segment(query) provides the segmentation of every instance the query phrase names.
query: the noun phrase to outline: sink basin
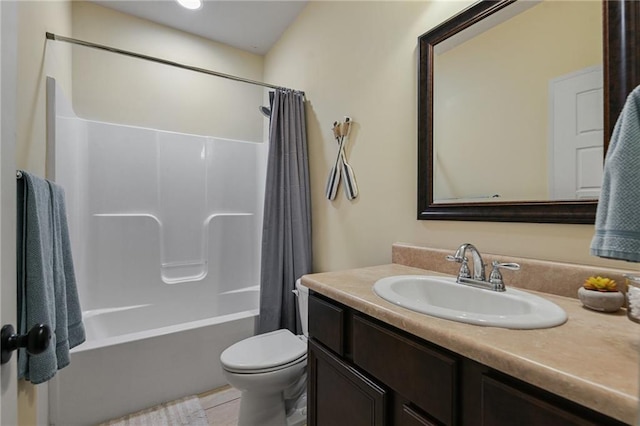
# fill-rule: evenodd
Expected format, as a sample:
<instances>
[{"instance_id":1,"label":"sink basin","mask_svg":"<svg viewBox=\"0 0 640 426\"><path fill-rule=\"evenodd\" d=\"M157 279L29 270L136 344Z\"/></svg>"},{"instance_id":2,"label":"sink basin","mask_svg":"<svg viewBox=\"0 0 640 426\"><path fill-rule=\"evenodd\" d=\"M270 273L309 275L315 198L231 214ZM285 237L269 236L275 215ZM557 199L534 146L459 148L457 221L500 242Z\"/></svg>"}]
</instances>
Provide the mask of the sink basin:
<instances>
[{"instance_id":1,"label":"sink basin","mask_svg":"<svg viewBox=\"0 0 640 426\"><path fill-rule=\"evenodd\" d=\"M451 277L412 275L403 275L384 278L374 283L374 292L382 298L396 305L418 312L437 317L465 323L514 329L533 329L554 327L563 324L568 319L564 310L555 304L539 296L511 288L503 292L487 290L456 283L456 279Z\"/></svg>"}]
</instances>

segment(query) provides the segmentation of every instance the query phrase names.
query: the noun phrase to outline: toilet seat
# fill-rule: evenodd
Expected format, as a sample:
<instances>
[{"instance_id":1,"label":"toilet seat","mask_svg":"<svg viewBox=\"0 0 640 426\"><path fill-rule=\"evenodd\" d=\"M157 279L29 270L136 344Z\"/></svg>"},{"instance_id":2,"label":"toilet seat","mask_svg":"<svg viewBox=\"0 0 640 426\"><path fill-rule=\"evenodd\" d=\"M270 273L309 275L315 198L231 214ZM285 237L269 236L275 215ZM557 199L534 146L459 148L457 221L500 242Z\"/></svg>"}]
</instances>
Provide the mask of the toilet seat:
<instances>
[{"instance_id":1,"label":"toilet seat","mask_svg":"<svg viewBox=\"0 0 640 426\"><path fill-rule=\"evenodd\" d=\"M303 367L306 366L307 358L306 352L304 355L297 359L289 363L268 368L260 369L235 369L224 366L223 365L223 369L230 373L241 375L256 375L277 372L296 365L300 364L304 364Z\"/></svg>"},{"instance_id":2,"label":"toilet seat","mask_svg":"<svg viewBox=\"0 0 640 426\"><path fill-rule=\"evenodd\" d=\"M252 374L263 373L283 369L301 362L306 362L307 348L306 341L293 334L288 330L282 329L248 338L231 346L224 351L220 357L223 368L231 373Z\"/></svg>"}]
</instances>

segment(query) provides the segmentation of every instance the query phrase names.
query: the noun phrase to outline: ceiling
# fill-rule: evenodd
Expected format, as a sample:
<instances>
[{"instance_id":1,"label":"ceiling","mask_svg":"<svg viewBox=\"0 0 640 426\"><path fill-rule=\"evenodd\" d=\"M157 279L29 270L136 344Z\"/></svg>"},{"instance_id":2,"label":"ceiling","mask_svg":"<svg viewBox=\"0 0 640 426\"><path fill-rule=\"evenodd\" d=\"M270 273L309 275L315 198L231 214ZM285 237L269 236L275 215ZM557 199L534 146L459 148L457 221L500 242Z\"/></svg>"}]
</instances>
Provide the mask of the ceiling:
<instances>
[{"instance_id":1,"label":"ceiling","mask_svg":"<svg viewBox=\"0 0 640 426\"><path fill-rule=\"evenodd\" d=\"M237 0L205 0L202 8L194 11L185 9L172 0L89 0L94 3L129 14L244 50L262 55L266 54L286 29L295 19L306 4L307 0L267 1Z\"/></svg>"}]
</instances>

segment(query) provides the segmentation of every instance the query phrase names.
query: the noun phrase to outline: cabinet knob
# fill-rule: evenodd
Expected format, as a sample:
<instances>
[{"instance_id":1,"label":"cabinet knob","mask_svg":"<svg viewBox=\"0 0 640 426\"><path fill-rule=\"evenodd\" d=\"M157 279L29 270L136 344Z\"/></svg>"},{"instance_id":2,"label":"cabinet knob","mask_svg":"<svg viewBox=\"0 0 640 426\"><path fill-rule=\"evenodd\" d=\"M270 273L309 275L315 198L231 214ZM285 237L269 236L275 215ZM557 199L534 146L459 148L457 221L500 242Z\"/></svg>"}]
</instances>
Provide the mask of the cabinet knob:
<instances>
[{"instance_id":1,"label":"cabinet knob","mask_svg":"<svg viewBox=\"0 0 640 426\"><path fill-rule=\"evenodd\" d=\"M10 360L12 355L12 351L22 348L26 348L27 352L32 355L36 355L45 351L49 346L51 338L51 331L50 327L44 324L36 324L26 335L20 335L16 334L13 326L9 324L3 326L0 330L0 364L4 364Z\"/></svg>"}]
</instances>

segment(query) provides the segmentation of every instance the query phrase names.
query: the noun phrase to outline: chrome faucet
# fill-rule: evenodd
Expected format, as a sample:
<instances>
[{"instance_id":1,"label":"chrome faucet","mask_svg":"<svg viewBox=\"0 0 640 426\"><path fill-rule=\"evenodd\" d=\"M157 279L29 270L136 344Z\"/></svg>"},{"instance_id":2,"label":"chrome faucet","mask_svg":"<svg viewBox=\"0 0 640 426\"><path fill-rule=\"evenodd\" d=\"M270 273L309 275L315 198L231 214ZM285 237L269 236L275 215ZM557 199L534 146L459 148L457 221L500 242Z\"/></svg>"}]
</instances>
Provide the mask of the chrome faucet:
<instances>
[{"instance_id":1,"label":"chrome faucet","mask_svg":"<svg viewBox=\"0 0 640 426\"><path fill-rule=\"evenodd\" d=\"M473 280L486 281L485 269L485 265L479 252L473 244L469 243L465 243L459 247L454 255L455 258L460 259L466 259L466 253L468 249L471 252L473 261ZM470 273L469 276L465 276L461 278L471 278ZM463 260L463 264L465 263Z\"/></svg>"},{"instance_id":2,"label":"chrome faucet","mask_svg":"<svg viewBox=\"0 0 640 426\"><path fill-rule=\"evenodd\" d=\"M447 261L453 261L461 264L457 279L458 283L496 291L506 291L499 269L520 270L520 265L513 263L500 263L496 261L491 262L493 267L489 281L486 280L485 265L479 252L473 244L465 243L458 248L454 255L446 255ZM473 277L470 272L466 255L467 249L471 252L473 263Z\"/></svg>"}]
</instances>

